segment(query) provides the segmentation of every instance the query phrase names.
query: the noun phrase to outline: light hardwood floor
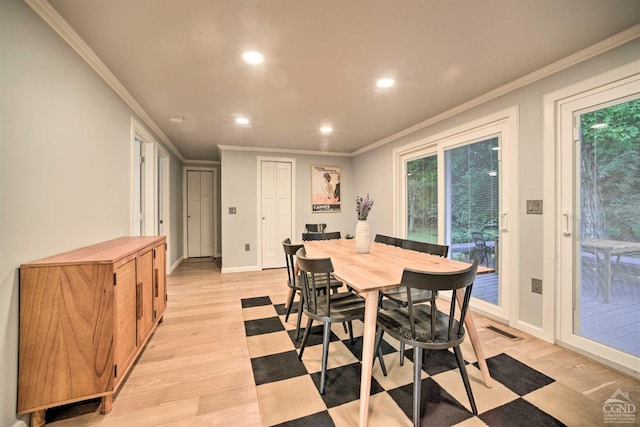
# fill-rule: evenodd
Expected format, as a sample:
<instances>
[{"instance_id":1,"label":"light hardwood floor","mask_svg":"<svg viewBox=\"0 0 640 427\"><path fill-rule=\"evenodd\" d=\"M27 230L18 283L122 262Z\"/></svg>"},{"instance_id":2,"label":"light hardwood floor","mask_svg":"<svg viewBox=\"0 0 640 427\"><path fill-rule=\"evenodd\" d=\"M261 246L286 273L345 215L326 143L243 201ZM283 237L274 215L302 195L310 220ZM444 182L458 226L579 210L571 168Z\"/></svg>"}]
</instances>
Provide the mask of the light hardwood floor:
<instances>
[{"instance_id":1,"label":"light hardwood floor","mask_svg":"<svg viewBox=\"0 0 640 427\"><path fill-rule=\"evenodd\" d=\"M218 260L184 261L168 278L168 308L160 325L114 401L112 412L105 416L99 415L99 410L50 423L51 426L210 426L223 425L256 426L262 425L245 334L240 299L268 295L285 300L287 293L285 269L221 275ZM518 331L476 315L479 333L487 358L503 352L555 379L563 387L577 391L597 408L619 388L634 396L640 396L640 383L561 348L541 341ZM510 340L488 329L491 324L516 336L518 340ZM558 405L571 405L559 396ZM473 354L470 348L464 350L465 355ZM288 321L295 323L295 315Z\"/></svg>"}]
</instances>

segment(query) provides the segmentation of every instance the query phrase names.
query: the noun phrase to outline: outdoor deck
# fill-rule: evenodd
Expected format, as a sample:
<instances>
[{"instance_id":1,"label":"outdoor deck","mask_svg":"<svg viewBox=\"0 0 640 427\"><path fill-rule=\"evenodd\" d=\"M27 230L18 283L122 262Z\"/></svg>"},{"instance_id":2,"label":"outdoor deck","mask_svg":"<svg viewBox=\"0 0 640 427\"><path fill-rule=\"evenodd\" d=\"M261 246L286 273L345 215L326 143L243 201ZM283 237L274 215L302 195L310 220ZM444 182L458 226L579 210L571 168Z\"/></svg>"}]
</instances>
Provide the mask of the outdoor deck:
<instances>
[{"instance_id":1,"label":"outdoor deck","mask_svg":"<svg viewBox=\"0 0 640 427\"><path fill-rule=\"evenodd\" d=\"M605 282L604 268L595 268L588 256L583 260L581 295L579 310L579 318L576 331L581 336L634 355L640 356L640 269L633 269L634 264L640 263L639 259L635 258L623 259L613 270L611 292L611 299L606 303L605 293L600 284ZM475 297L494 304L498 304L498 277L497 273L477 275L472 294Z\"/></svg>"}]
</instances>

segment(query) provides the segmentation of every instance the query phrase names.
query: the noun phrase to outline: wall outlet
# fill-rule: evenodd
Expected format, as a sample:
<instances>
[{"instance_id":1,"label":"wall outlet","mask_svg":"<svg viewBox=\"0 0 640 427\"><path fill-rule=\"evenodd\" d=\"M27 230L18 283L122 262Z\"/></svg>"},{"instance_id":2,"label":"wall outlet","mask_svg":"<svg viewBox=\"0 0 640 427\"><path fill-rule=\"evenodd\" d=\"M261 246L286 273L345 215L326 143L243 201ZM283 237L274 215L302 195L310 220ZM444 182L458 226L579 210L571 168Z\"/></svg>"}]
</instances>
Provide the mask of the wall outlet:
<instances>
[{"instance_id":1,"label":"wall outlet","mask_svg":"<svg viewBox=\"0 0 640 427\"><path fill-rule=\"evenodd\" d=\"M245 251L250 251L250 244L248 243L246 244L245 245Z\"/></svg>"},{"instance_id":2,"label":"wall outlet","mask_svg":"<svg viewBox=\"0 0 640 427\"><path fill-rule=\"evenodd\" d=\"M229 214L236 214L236 207L229 207Z\"/></svg>"},{"instance_id":3,"label":"wall outlet","mask_svg":"<svg viewBox=\"0 0 640 427\"><path fill-rule=\"evenodd\" d=\"M534 293L542 294L542 280L540 279L532 278L531 281L531 291Z\"/></svg>"}]
</instances>

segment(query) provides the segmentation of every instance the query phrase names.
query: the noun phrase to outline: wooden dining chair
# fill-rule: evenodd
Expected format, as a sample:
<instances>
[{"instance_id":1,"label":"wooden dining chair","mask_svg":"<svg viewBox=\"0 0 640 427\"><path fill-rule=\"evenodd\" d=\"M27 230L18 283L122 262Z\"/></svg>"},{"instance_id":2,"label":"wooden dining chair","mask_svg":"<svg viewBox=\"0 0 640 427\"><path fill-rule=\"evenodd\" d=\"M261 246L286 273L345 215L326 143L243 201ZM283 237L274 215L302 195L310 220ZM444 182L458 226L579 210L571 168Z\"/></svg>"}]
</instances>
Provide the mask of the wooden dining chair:
<instances>
[{"instance_id":1,"label":"wooden dining chair","mask_svg":"<svg viewBox=\"0 0 640 427\"><path fill-rule=\"evenodd\" d=\"M341 232L333 232L311 233L302 233L302 240L305 241L328 240L341 239Z\"/></svg>"},{"instance_id":2,"label":"wooden dining chair","mask_svg":"<svg viewBox=\"0 0 640 427\"><path fill-rule=\"evenodd\" d=\"M404 269L401 281L401 287L405 293L409 304L405 307L379 312L377 318L378 329L375 342L375 351L379 353L380 345L384 332L401 342L414 346L413 421L415 426L419 426L421 418L421 384L422 354L424 349L435 350L453 349L458 367L460 372L473 414L477 416L477 409L460 347L465 337L464 321L467 313L473 284L479 263L475 259L471 266L461 271L444 273ZM436 293L452 291L448 312L441 312L436 305ZM413 304L412 295L413 290L428 291L432 294L430 304ZM464 292L458 318L456 316L457 292Z\"/></svg>"},{"instance_id":3,"label":"wooden dining chair","mask_svg":"<svg viewBox=\"0 0 640 427\"><path fill-rule=\"evenodd\" d=\"M446 258L449 250L449 246L410 240L403 240L402 245L404 249L417 251ZM405 290L401 288L396 288L380 292L380 297L379 306L383 308L383 299L386 298L393 302L399 307L405 307L408 305L407 294ZM421 290L413 289L411 295L413 304L419 304L431 301L432 293L428 290ZM405 351L405 344L401 342L400 349L400 365L403 367Z\"/></svg>"},{"instance_id":4,"label":"wooden dining chair","mask_svg":"<svg viewBox=\"0 0 640 427\"><path fill-rule=\"evenodd\" d=\"M401 247L404 239L378 234L377 233L373 241L393 246Z\"/></svg>"},{"instance_id":5,"label":"wooden dining chair","mask_svg":"<svg viewBox=\"0 0 640 427\"><path fill-rule=\"evenodd\" d=\"M298 250L296 254L298 264L301 274L303 301L303 312L309 317L304 333L298 357L301 361L310 332L313 320L323 322L323 346L320 388L320 394L324 394L326 382L328 354L331 330L331 324L338 322L347 323L351 341L353 342L353 333L352 320L364 320L365 300L361 297L351 292L344 292L336 293L322 292L329 280L334 269L330 258L308 258L304 247ZM384 373L385 371L383 357L379 357Z\"/></svg>"}]
</instances>

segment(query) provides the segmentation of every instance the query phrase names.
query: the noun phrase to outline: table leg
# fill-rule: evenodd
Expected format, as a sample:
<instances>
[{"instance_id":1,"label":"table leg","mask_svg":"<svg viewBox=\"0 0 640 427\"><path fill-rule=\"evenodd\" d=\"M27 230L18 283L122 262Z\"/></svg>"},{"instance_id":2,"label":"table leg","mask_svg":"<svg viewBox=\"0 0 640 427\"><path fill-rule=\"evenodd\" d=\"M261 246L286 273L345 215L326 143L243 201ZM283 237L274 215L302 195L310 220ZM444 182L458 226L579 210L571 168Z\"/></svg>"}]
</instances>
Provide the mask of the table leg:
<instances>
[{"instance_id":1,"label":"table leg","mask_svg":"<svg viewBox=\"0 0 640 427\"><path fill-rule=\"evenodd\" d=\"M365 304L364 330L363 335L362 364L361 384L360 395L360 406L359 423L360 427L367 427L368 420L369 402L373 364L374 348L379 292L377 290L368 292L364 295L366 299Z\"/></svg>"},{"instance_id":2,"label":"table leg","mask_svg":"<svg viewBox=\"0 0 640 427\"><path fill-rule=\"evenodd\" d=\"M482 347L477 331L471 310L468 310L465 319L465 324L467 333L475 353L482 376L486 387L491 388L493 387L493 379L491 378ZM461 291L456 292L456 298L460 308L462 305L464 295Z\"/></svg>"}]
</instances>

